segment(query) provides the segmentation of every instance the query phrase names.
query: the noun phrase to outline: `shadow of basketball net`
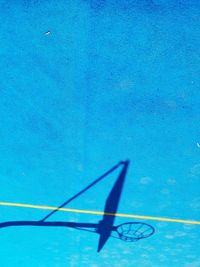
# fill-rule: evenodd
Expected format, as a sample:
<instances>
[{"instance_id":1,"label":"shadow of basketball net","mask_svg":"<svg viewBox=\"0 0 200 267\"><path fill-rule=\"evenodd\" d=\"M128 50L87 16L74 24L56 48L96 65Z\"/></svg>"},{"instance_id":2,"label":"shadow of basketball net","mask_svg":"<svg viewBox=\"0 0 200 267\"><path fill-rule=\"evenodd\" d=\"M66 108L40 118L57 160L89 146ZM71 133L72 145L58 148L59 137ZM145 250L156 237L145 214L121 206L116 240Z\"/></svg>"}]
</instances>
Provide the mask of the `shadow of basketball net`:
<instances>
[{"instance_id":1,"label":"shadow of basketball net","mask_svg":"<svg viewBox=\"0 0 200 267\"><path fill-rule=\"evenodd\" d=\"M0 228L15 226L28 226L51 227L68 227L76 229L95 233L99 235L99 239L97 251L99 253L106 243L110 236L121 240L127 242L132 242L137 241L141 239L149 237L154 234L155 230L151 225L145 223L139 222L130 222L121 224L117 226L114 226L115 216L117 212L118 207L121 196L124 183L129 165L129 161L121 161L105 173L79 192L70 198L57 208L51 212L42 219L38 221L9 221L0 223ZM85 192L121 166L121 170L105 202L104 213L103 218L97 223L82 223L84 222L77 223L73 222L51 221L45 221L50 217L62 208Z\"/></svg>"}]
</instances>

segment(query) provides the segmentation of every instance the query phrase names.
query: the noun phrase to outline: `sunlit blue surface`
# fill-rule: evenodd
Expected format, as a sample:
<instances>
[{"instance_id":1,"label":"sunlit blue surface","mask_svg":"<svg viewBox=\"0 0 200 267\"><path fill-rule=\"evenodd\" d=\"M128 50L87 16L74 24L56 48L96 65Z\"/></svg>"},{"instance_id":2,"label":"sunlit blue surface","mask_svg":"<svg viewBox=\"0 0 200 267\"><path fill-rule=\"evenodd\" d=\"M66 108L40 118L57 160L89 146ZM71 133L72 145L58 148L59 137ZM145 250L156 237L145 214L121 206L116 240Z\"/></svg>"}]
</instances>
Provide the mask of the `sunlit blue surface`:
<instances>
[{"instance_id":1,"label":"sunlit blue surface","mask_svg":"<svg viewBox=\"0 0 200 267\"><path fill-rule=\"evenodd\" d=\"M198 1L174 1L92 0L25 1L19 0L12 3L8 1L0 1L0 95L0 201L58 206L109 169L119 161L129 159L131 163L118 212L132 214L174 218L199 221L200 201L200 108L200 32L199 28L200 8ZM137 266L150 267L200 267L200 248L198 244L200 231L200 226L154 221L143 221L155 227L156 233L150 238L134 243L126 243L119 240L110 239L100 254L96 253L98 238L96 234L70 229L29 227L0 229L0 266L11 267L64 267L85 266L96 267L100 266L127 267ZM72 208L102 211L106 197L119 172L117 171L67 206ZM49 211L0 206L0 220L38 220L47 215ZM73 213L58 212L48 220L57 220L83 222L98 222L102 216ZM116 224L133 220L124 218L116 218Z\"/></svg>"}]
</instances>

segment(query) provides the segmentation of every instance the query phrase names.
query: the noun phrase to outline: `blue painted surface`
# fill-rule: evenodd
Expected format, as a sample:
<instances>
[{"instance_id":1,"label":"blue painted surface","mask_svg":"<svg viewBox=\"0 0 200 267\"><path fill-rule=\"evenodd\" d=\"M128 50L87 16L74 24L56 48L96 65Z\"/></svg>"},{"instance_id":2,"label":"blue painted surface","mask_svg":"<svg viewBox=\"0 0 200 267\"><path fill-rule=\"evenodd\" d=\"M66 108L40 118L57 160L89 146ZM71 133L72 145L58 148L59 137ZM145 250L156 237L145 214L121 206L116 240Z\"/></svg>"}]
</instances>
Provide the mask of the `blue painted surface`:
<instances>
[{"instance_id":1,"label":"blue painted surface","mask_svg":"<svg viewBox=\"0 0 200 267\"><path fill-rule=\"evenodd\" d=\"M93 0L44 1L16 1L12 4L7 1L0 1L0 95L0 197L2 201L58 206L110 168L120 160L131 159L131 164L118 212L142 215L199 220L200 200L200 149L197 145L200 140L199 112L200 92L200 37L199 24L200 6L198 1L141 1L124 0L98 1ZM133 266L160 267L173 266L196 267L200 266L200 250L198 243L200 230L199 226L145 221L156 227L156 234L150 238L133 244L110 239L100 254L96 253L98 235L67 229L41 228L17 228L1 229L0 265L21 267L108 266ZM117 172L68 205L70 208L102 210L104 206L104 201L117 176ZM47 211L0 207L0 220L38 220L46 215ZM52 219L80 222L99 222L101 216L61 213L57 212ZM116 225L131 220L116 218Z\"/></svg>"}]
</instances>

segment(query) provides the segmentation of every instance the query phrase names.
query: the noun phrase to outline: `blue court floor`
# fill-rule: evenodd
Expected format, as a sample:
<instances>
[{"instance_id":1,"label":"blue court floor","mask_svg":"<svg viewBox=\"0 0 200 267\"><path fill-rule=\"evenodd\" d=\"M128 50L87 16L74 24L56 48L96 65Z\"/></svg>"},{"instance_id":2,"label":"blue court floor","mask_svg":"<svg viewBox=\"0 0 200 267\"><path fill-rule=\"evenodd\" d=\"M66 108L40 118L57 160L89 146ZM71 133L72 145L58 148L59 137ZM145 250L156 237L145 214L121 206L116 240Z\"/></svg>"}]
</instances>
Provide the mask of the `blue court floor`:
<instances>
[{"instance_id":1,"label":"blue court floor","mask_svg":"<svg viewBox=\"0 0 200 267\"><path fill-rule=\"evenodd\" d=\"M198 244L200 235L200 61L200 5L198 1L128 0L24 0L8 1L0 0L0 223L11 221L39 221L52 211L51 207L58 207L97 179L120 161L131 160L117 212L118 213L137 217L115 216L115 225L127 222L141 222L149 224L156 229L151 237L134 242L125 242L110 237L101 252L97 254L98 234L71 228L55 227L37 227L29 226L0 228L0 267L102 267L106 266L121 267L200 267L200 248ZM101 219L107 197L120 172L118 168L64 207L73 211L59 210L46 220L81 223L98 223ZM33 205L39 208L25 207L23 205Z\"/></svg>"}]
</instances>

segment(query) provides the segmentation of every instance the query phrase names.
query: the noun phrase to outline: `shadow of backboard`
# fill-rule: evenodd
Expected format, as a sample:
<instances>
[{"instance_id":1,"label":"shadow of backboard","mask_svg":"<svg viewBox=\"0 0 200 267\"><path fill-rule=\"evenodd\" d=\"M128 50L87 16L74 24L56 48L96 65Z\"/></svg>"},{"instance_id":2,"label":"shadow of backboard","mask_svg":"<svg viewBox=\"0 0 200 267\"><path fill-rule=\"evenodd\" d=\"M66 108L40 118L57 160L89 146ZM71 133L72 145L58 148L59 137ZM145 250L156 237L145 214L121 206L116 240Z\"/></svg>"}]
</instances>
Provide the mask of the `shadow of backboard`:
<instances>
[{"instance_id":1,"label":"shadow of backboard","mask_svg":"<svg viewBox=\"0 0 200 267\"><path fill-rule=\"evenodd\" d=\"M99 241L97 250L99 253L106 243L109 237L114 237L122 240L127 242L131 242L146 238L152 235L155 231L153 227L145 223L137 222L124 223L114 227L115 215L116 215L122 192L129 164L129 161L122 161L116 165L89 185L73 196L57 208L51 212L42 219L38 221L12 221L4 222L0 223L0 228L15 226L28 226L51 227L68 227L76 229L81 230L92 232L99 234ZM73 200L78 197L100 181L114 171L120 167L122 167L121 171L110 192L105 202L104 213L102 220L99 221L99 223L82 223L55 221L45 221L50 217ZM117 233L117 235L112 235L113 232Z\"/></svg>"}]
</instances>

